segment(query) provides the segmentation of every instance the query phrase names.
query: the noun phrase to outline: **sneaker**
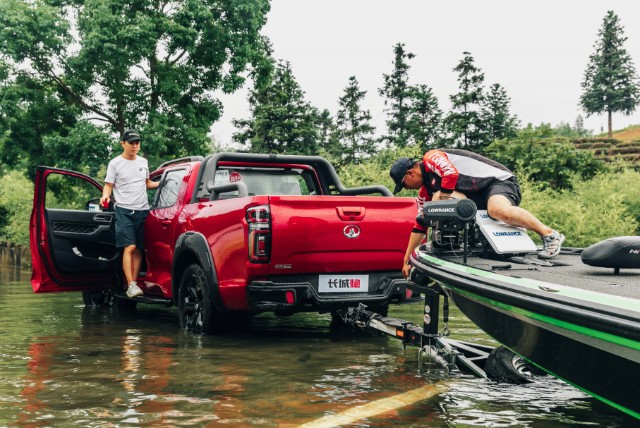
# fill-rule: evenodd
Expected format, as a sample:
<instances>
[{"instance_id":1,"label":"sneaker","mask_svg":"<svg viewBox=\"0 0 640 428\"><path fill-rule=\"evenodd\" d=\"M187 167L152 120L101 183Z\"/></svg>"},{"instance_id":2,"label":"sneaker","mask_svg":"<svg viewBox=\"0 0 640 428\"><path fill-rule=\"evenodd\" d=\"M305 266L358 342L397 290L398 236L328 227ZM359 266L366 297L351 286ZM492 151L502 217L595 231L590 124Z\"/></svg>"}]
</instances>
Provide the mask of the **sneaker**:
<instances>
[{"instance_id":1,"label":"sneaker","mask_svg":"<svg viewBox=\"0 0 640 428\"><path fill-rule=\"evenodd\" d=\"M561 246L565 239L565 236L554 230L551 235L542 236L543 246L542 250L538 253L538 257L542 259L549 259L557 256L560 252Z\"/></svg>"},{"instance_id":2,"label":"sneaker","mask_svg":"<svg viewBox=\"0 0 640 428\"><path fill-rule=\"evenodd\" d=\"M143 294L142 288L138 287L136 283L130 283L126 293L127 296L131 298L139 296Z\"/></svg>"}]
</instances>

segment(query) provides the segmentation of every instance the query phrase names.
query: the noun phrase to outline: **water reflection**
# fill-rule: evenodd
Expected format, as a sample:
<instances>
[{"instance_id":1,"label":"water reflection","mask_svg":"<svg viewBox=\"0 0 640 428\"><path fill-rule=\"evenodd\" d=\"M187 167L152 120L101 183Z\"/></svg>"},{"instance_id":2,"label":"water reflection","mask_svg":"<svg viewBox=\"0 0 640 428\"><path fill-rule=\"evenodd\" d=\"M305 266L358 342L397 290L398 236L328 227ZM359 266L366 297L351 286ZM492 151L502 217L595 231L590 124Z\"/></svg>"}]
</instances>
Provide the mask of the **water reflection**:
<instances>
[{"instance_id":1,"label":"water reflection","mask_svg":"<svg viewBox=\"0 0 640 428\"><path fill-rule=\"evenodd\" d=\"M174 309L140 305L136 312L84 308L79 294L33 295L26 275L4 275L0 287L0 325L3 329L0 344L0 426L115 426L138 425L161 426L295 426L430 384L443 386L441 395L378 415L372 415L348 425L361 427L397 425L419 427L470 426L559 426L577 423L623 426L630 421L620 414L594 406L594 401L566 384L550 379L524 386L502 385L470 378L451 379L443 371L428 367L419 368L415 348L404 352L399 341L367 335L334 335L328 330L329 316L311 314L282 318L258 316L250 333L215 336L196 336L179 331ZM465 331L463 339L481 342L491 341L453 309L450 324L454 332ZM421 306L392 308L391 316L419 321Z\"/></svg>"}]
</instances>

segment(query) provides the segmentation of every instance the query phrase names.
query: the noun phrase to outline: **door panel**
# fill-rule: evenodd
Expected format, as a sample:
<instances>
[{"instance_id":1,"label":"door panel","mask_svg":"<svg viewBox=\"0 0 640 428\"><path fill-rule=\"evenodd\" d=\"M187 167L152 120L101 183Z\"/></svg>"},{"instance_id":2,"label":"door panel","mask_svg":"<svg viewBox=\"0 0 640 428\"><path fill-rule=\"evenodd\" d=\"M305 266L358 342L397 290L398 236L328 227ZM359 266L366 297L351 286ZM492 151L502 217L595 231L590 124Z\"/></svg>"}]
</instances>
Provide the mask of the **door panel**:
<instances>
[{"instance_id":1,"label":"door panel","mask_svg":"<svg viewBox=\"0 0 640 428\"><path fill-rule=\"evenodd\" d=\"M118 261L118 254L115 250L115 240L112 225L114 221L114 212L105 213L97 212L78 212L66 210L46 210L47 221L55 265L63 273L75 273L98 272L115 268Z\"/></svg>"},{"instance_id":2,"label":"door panel","mask_svg":"<svg viewBox=\"0 0 640 428\"><path fill-rule=\"evenodd\" d=\"M102 192L102 186L95 180L85 175L72 171L39 166L36 176L33 207L30 225L30 238L32 258L32 286L35 292L77 291L102 288L112 286L121 264L119 255L115 248L114 212L101 211L97 202Z\"/></svg>"}]
</instances>

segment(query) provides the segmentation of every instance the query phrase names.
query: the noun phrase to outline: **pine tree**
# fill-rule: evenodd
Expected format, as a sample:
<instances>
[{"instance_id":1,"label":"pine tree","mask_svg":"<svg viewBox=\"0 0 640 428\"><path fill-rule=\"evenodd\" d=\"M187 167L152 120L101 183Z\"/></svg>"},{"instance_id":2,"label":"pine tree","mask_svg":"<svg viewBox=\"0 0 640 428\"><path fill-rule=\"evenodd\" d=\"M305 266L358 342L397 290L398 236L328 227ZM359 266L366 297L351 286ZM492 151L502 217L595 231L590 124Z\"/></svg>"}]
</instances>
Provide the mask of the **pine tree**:
<instances>
[{"instance_id":1,"label":"pine tree","mask_svg":"<svg viewBox=\"0 0 640 428\"><path fill-rule=\"evenodd\" d=\"M317 120L318 134L318 140L317 144L318 148L318 154L325 155L332 155L339 152L339 144L336 138L336 126L329 110L325 109L319 113Z\"/></svg>"},{"instance_id":2,"label":"pine tree","mask_svg":"<svg viewBox=\"0 0 640 428\"><path fill-rule=\"evenodd\" d=\"M286 62L281 62L276 65L271 82L254 89L248 96L252 117L248 119L234 120L234 125L241 130L233 135L233 142L243 144L250 152L288 154L301 154L314 155L318 153L320 135L321 113L304 99L304 92L294 78L290 64Z\"/></svg>"},{"instance_id":3,"label":"pine tree","mask_svg":"<svg viewBox=\"0 0 640 428\"><path fill-rule=\"evenodd\" d=\"M445 121L448 133L449 144L455 147L471 149L480 149L487 144L487 138L480 112L484 99L484 92L483 87L484 75L479 68L474 65L474 60L469 52L463 52L464 58L453 70L458 73L459 90L457 94L450 96L452 107Z\"/></svg>"},{"instance_id":4,"label":"pine tree","mask_svg":"<svg viewBox=\"0 0 640 428\"><path fill-rule=\"evenodd\" d=\"M511 116L509 111L510 103L510 99L505 90L501 85L496 83L491 86L486 96L482 106L481 115L486 132L486 138L488 143L500 139L516 136L519 121L516 116Z\"/></svg>"},{"instance_id":5,"label":"pine tree","mask_svg":"<svg viewBox=\"0 0 640 428\"><path fill-rule=\"evenodd\" d=\"M362 110L361 104L365 97L366 91L360 90L358 82L355 76L351 76L343 96L339 98L339 109L337 113L335 137L338 143L341 158L345 164L356 163L361 159L367 157L375 152L375 143L373 135L375 131L375 127L370 124L372 117L368 110Z\"/></svg>"},{"instance_id":6,"label":"pine tree","mask_svg":"<svg viewBox=\"0 0 640 428\"><path fill-rule=\"evenodd\" d=\"M612 11L608 11L598 35L599 39L594 45L595 51L590 57L582 85L583 93L580 99L580 104L588 116L595 113L608 113L608 137L612 139L612 112L621 112L628 116L634 111L640 101L640 90L637 75L632 60L623 45L627 39L624 35L622 26L617 15Z\"/></svg>"},{"instance_id":7,"label":"pine tree","mask_svg":"<svg viewBox=\"0 0 640 428\"><path fill-rule=\"evenodd\" d=\"M437 97L433 94L432 89L425 85L418 85L410 88L409 92L410 108L406 130L408 145L419 147L422 152L438 147L441 143L442 134L443 132L442 125L443 111L439 108Z\"/></svg>"},{"instance_id":8,"label":"pine tree","mask_svg":"<svg viewBox=\"0 0 640 428\"><path fill-rule=\"evenodd\" d=\"M410 89L408 81L408 71L410 67L407 61L413 58L416 55L405 51L404 44L399 43L394 46L394 54L393 69L392 73L383 75L384 83L383 87L379 89L379 94L385 98L384 103L387 108L385 110L390 118L386 121L388 134L383 137L383 141L399 148L403 148L407 146L406 127L410 109L408 93Z\"/></svg>"},{"instance_id":9,"label":"pine tree","mask_svg":"<svg viewBox=\"0 0 640 428\"><path fill-rule=\"evenodd\" d=\"M577 115L574 127L576 132L579 137L585 137L589 135L590 131L584 128L584 119L581 115Z\"/></svg>"}]
</instances>

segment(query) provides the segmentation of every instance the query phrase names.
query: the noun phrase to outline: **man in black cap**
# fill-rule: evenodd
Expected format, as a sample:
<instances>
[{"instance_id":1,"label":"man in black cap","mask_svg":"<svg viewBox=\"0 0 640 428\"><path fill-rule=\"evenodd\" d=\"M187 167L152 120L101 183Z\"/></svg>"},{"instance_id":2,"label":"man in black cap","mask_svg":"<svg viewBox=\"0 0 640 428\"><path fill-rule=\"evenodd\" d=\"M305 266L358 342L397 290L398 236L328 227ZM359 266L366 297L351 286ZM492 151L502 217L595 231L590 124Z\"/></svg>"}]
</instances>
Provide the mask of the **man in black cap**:
<instances>
[{"instance_id":1,"label":"man in black cap","mask_svg":"<svg viewBox=\"0 0 640 428\"><path fill-rule=\"evenodd\" d=\"M473 200L480 209L486 209L490 217L508 224L534 231L540 235L543 243L543 248L538 254L538 258L549 259L558 255L565 236L547 226L526 210L518 206L521 200L521 191L515 175L504 165L470 151L458 149L436 149L427 151L420 162L404 157L395 161L390 170L390 175L395 183L394 193L398 193L402 188L413 189L420 189L417 200L419 213L426 201L454 198L459 199L467 198ZM408 260L410 255L423 239L426 232L425 228L416 223L412 232L406 254L403 275L407 276L409 272Z\"/></svg>"},{"instance_id":2,"label":"man in black cap","mask_svg":"<svg viewBox=\"0 0 640 428\"><path fill-rule=\"evenodd\" d=\"M149 209L146 189L158 188L159 182L152 182L149 178L148 161L139 155L141 136L136 130L128 129L123 132L120 143L123 148L123 153L109 162L102 196L100 201L103 206L108 205L112 191L115 197L115 222L116 248L123 248L123 269L128 285L127 296L134 297L142 295L143 291L137 284L137 279L141 268L144 245L144 225Z\"/></svg>"}]
</instances>

